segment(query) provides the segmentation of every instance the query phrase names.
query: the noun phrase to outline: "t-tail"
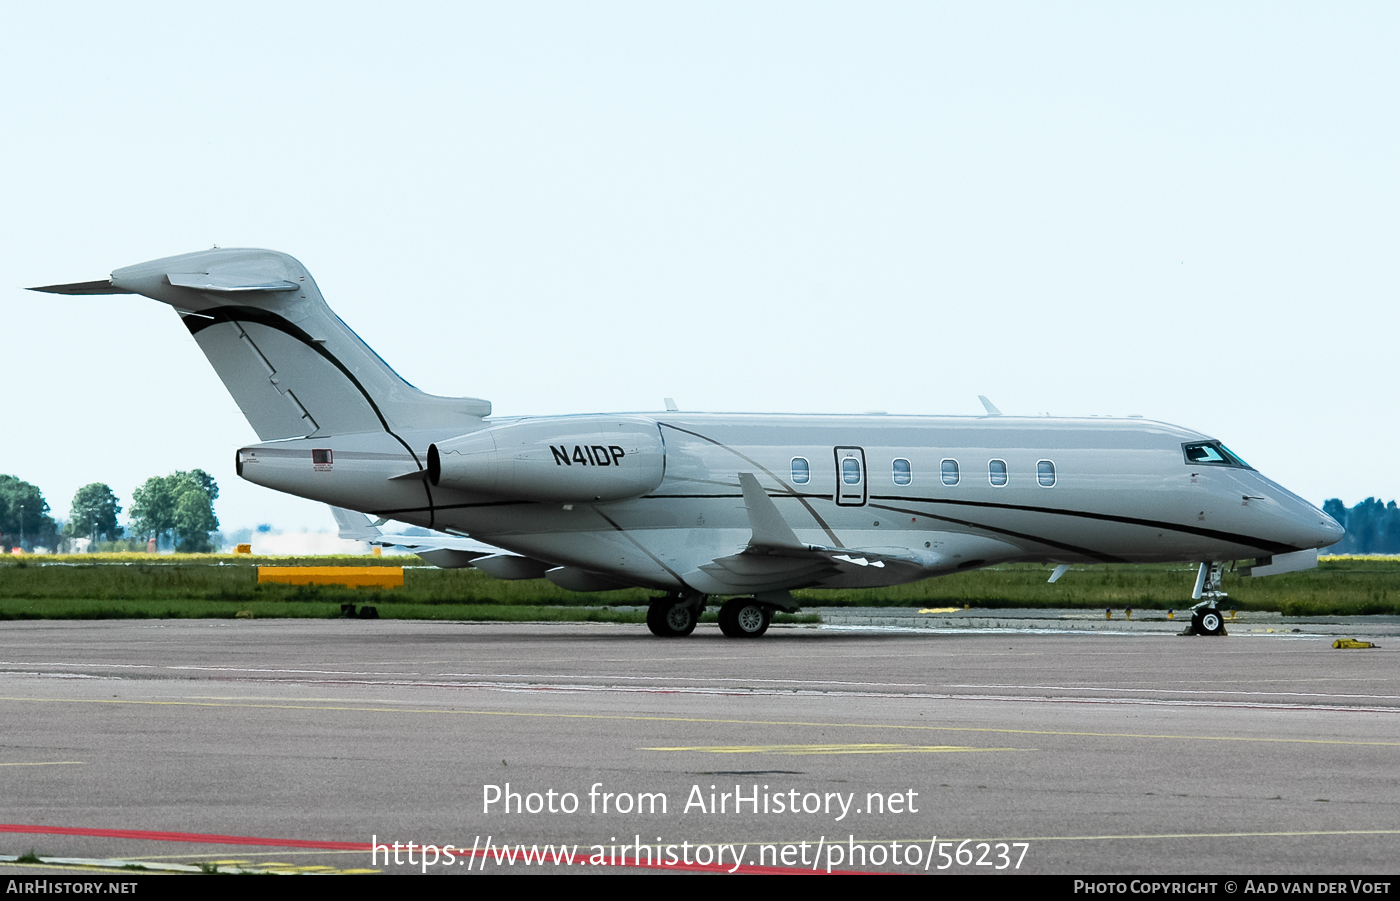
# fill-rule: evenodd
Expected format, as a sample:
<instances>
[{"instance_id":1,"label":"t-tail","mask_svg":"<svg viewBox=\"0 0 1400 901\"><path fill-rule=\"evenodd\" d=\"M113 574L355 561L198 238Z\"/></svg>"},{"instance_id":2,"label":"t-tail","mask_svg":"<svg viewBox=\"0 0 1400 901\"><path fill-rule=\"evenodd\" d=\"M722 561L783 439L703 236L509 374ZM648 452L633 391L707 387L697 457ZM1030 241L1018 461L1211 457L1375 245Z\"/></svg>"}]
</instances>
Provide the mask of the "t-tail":
<instances>
[{"instance_id":1,"label":"t-tail","mask_svg":"<svg viewBox=\"0 0 1400 901\"><path fill-rule=\"evenodd\" d=\"M62 294L141 294L174 307L262 441L382 431L392 433L423 428L474 427L491 412L490 402L473 398L450 398L428 395L405 382L329 308L307 269L290 255L264 249L215 249L161 259L115 270L107 280L40 287L31 290Z\"/></svg>"}]
</instances>

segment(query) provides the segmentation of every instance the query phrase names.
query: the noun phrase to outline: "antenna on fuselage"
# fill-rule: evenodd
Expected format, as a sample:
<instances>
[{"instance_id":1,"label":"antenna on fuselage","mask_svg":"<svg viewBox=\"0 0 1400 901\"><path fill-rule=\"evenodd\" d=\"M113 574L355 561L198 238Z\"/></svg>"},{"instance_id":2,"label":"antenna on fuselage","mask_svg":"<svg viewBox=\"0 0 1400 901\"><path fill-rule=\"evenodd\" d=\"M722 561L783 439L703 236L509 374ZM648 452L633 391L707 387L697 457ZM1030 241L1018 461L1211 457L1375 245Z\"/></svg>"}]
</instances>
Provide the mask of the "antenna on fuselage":
<instances>
[{"instance_id":1,"label":"antenna on fuselage","mask_svg":"<svg viewBox=\"0 0 1400 901\"><path fill-rule=\"evenodd\" d=\"M678 412L678 407L674 399L667 396L664 401L667 412Z\"/></svg>"},{"instance_id":2,"label":"antenna on fuselage","mask_svg":"<svg viewBox=\"0 0 1400 901\"><path fill-rule=\"evenodd\" d=\"M978 395L978 398L984 407L988 416L999 416L1004 414L984 395Z\"/></svg>"}]
</instances>

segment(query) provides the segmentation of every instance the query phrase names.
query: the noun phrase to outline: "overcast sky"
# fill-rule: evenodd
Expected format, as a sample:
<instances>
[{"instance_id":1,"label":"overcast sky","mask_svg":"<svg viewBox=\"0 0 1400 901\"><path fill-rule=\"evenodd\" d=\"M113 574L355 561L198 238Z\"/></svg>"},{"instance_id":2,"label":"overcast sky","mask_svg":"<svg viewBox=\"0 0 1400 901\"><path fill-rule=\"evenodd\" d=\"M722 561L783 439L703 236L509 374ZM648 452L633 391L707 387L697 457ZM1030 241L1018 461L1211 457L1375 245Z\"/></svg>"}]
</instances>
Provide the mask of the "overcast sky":
<instances>
[{"instance_id":1,"label":"overcast sky","mask_svg":"<svg viewBox=\"0 0 1400 901\"><path fill-rule=\"evenodd\" d=\"M816 3L6 4L0 7L0 357L5 395L0 470L38 484L60 518L80 485L109 482L124 504L147 477L200 466L218 478L224 531L268 522L285 529L331 527L325 507L241 482L233 473L234 449L257 439L170 308L139 296L63 297L23 292L22 287L105 277L113 268L217 245L282 249L308 265L334 309L409 381L429 392L487 397L500 415L661 409L666 395L686 410L976 414L985 393L1007 414L1141 414L1215 435L1267 475L1313 501L1399 496L1393 356L1400 317L1400 7L1393 3L820 4Z\"/></svg>"}]
</instances>

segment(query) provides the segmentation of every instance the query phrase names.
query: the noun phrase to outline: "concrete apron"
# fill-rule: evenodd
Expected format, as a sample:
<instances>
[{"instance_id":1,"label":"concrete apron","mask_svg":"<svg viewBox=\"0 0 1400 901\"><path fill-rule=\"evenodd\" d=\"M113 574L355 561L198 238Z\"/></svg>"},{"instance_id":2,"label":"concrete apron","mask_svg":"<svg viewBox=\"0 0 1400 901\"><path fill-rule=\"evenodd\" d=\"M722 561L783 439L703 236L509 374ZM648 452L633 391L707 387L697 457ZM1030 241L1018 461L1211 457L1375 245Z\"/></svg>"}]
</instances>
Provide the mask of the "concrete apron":
<instances>
[{"instance_id":1,"label":"concrete apron","mask_svg":"<svg viewBox=\"0 0 1400 901\"><path fill-rule=\"evenodd\" d=\"M823 627L958 630L1079 631L1176 634L1187 628L1192 620L1190 608L1177 609L1171 621L1164 610L1134 610L1129 620L1123 608L1113 609L1110 618L1104 612L1079 609L973 609L920 613L920 608L807 608L804 612L819 614ZM1284 616L1279 613L1238 611L1232 619L1226 606L1226 630L1231 635L1321 635L1337 637L1400 637L1400 616Z\"/></svg>"}]
</instances>

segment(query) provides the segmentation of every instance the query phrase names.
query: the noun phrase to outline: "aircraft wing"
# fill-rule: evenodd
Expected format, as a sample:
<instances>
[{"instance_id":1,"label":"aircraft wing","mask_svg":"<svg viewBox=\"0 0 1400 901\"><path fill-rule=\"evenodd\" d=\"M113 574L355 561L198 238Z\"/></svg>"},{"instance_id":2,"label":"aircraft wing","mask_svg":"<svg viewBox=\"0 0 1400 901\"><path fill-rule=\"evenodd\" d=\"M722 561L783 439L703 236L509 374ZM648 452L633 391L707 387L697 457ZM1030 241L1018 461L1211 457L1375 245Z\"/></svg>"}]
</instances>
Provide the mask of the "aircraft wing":
<instances>
[{"instance_id":1,"label":"aircraft wing","mask_svg":"<svg viewBox=\"0 0 1400 901\"><path fill-rule=\"evenodd\" d=\"M739 553L717 558L685 576L686 581L698 589L715 594L744 594L815 586L834 577L847 577L842 583L850 585L850 578L869 577L872 586L890 583L892 574L900 570L908 570L907 575L894 577L893 582L917 579L919 572L934 565L937 558L917 556L904 549L840 548L812 545L801 550L750 545Z\"/></svg>"},{"instance_id":2,"label":"aircraft wing","mask_svg":"<svg viewBox=\"0 0 1400 901\"><path fill-rule=\"evenodd\" d=\"M904 568L912 580L918 571L933 567L940 561L936 554L918 552L905 548L847 548L808 544L799 540L752 473L740 473L739 478L749 516L752 534L749 544L739 553L717 558L685 576L686 582L702 591L717 594L736 594L778 591L815 585L837 576L858 578L866 573L874 577L871 584L889 584L892 573Z\"/></svg>"},{"instance_id":3,"label":"aircraft wing","mask_svg":"<svg viewBox=\"0 0 1400 901\"><path fill-rule=\"evenodd\" d=\"M443 568L460 568L472 565L475 560L495 556L514 556L500 549L476 540L438 533L431 536L385 536L374 522L365 514L332 506L331 511L338 525L338 538L357 540L384 547L399 547L412 552L431 564Z\"/></svg>"}]
</instances>

